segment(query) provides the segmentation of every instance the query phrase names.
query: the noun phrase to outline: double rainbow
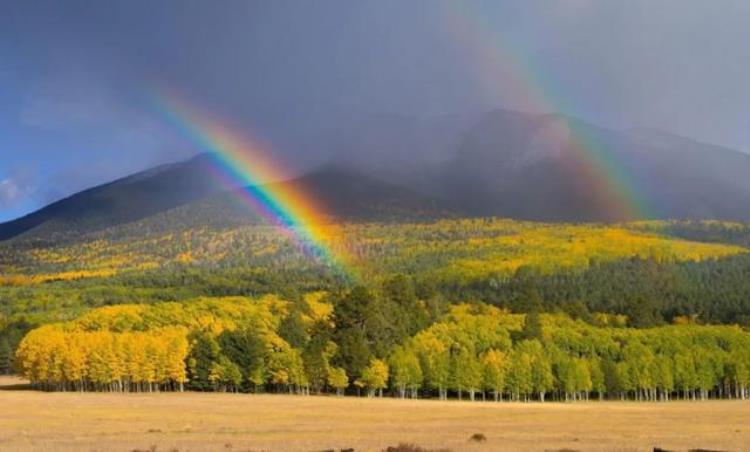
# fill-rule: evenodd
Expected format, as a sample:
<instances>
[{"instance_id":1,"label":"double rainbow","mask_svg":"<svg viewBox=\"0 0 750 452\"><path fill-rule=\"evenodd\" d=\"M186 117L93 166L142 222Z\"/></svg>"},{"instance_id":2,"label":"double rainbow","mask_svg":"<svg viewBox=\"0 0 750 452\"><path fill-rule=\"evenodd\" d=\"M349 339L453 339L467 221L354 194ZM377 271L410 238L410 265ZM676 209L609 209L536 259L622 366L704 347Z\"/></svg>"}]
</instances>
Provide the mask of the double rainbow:
<instances>
[{"instance_id":1,"label":"double rainbow","mask_svg":"<svg viewBox=\"0 0 750 452\"><path fill-rule=\"evenodd\" d=\"M322 206L302 187L290 182L286 167L271 159L271 153L256 141L240 134L226 122L200 111L179 97L162 90L152 97L152 102L159 115L200 151L208 153L214 172L250 206L297 244L302 252L318 261L347 275L351 276L342 256L334 254L330 247L334 234L333 227Z\"/></svg>"}]
</instances>

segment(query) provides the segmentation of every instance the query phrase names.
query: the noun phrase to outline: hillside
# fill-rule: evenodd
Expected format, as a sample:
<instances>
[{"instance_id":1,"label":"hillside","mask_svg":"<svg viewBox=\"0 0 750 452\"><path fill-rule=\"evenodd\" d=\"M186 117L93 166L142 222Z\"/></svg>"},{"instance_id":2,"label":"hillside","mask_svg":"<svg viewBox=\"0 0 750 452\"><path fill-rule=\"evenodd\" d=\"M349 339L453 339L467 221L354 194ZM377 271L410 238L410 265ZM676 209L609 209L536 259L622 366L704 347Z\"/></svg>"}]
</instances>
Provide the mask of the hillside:
<instances>
[{"instance_id":1,"label":"hillside","mask_svg":"<svg viewBox=\"0 0 750 452\"><path fill-rule=\"evenodd\" d=\"M435 221L385 223L379 222L332 223L326 227L330 235L324 245L342 260L345 268L367 279L379 279L396 272L435 277L442 281L483 281L488 278L512 276L520 267L529 267L542 274L553 274L565 269L579 270L588 267L591 261L607 262L636 257L666 262L681 261L700 261L744 253L748 248L729 244L699 242L696 233L691 241L665 235L669 231L664 223L641 223L610 226L591 224L551 224L495 219L446 219ZM237 225L230 226L222 219L216 227L199 220L197 226L186 226L178 230L169 228L177 218L190 218L191 206L132 224L85 236L88 240L49 246L20 243L0 244L0 264L5 264L5 279L29 277L43 280L76 279L90 272L91 276L110 275L137 270L166 268L178 264L200 267L260 267L268 270L289 271L325 267L324 263L311 260L288 236L262 221L245 223L238 214Z\"/></svg>"},{"instance_id":2,"label":"hillside","mask_svg":"<svg viewBox=\"0 0 750 452\"><path fill-rule=\"evenodd\" d=\"M100 186L73 195L17 220L0 224L0 241L20 236L27 240L46 243L75 240L87 240L83 236L101 231L123 233L129 229L136 235L155 230L166 232L207 225L226 227L261 221L257 211L239 195L246 187L229 186L216 175L211 154L203 154L183 162L158 167ZM289 187L301 191L324 206L326 216L336 221L371 220L404 220L454 216L444 203L377 179L355 170L339 166L325 166L295 179L268 184L260 189L271 192L287 191Z\"/></svg>"},{"instance_id":3,"label":"hillside","mask_svg":"<svg viewBox=\"0 0 750 452\"><path fill-rule=\"evenodd\" d=\"M324 245L339 262L312 259L295 241L272 226L259 222L216 227L209 224L177 230L160 227L175 223L155 219L176 214L172 211L152 218L81 237L86 240L54 245L12 240L0 243L0 299L8 301L0 308L0 322L25 325L72 317L96 306L133 302L144 303L221 295L257 295L269 293L303 293L362 285L378 290L392 278L407 277L419 293L453 301L482 301L516 310L528 309L529 290L537 291L546 309L571 309L633 314L647 304L653 317L641 320L646 323L688 314L722 322L745 322L750 310L746 294L750 289L750 256L746 247L717 242L747 243L748 230L717 224L640 223L609 226L590 224L548 224L496 219L461 219L390 223L374 222L330 223ZM680 239L678 235L689 235L692 240Z\"/></svg>"}]
</instances>

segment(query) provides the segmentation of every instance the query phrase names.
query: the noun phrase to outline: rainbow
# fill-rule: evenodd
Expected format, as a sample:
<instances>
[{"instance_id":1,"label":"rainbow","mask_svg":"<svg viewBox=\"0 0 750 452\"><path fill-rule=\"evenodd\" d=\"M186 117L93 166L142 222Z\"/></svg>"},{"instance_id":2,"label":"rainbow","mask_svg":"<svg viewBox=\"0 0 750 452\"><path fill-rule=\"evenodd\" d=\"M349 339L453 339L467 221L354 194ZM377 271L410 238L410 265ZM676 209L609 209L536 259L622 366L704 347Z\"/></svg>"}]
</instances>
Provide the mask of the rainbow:
<instances>
[{"instance_id":1,"label":"rainbow","mask_svg":"<svg viewBox=\"0 0 750 452\"><path fill-rule=\"evenodd\" d=\"M449 33L462 47L463 53L469 60L469 65L473 66L475 79L493 101L492 96L501 94L504 99L510 98L514 108L533 113L565 113L571 111L560 89L554 89L555 83L545 75L549 72L534 65L528 51L513 46L513 41L505 36L488 22L487 15L471 2L446 2L445 16ZM627 170L632 164L620 160L593 134L578 121L560 116L568 130L569 143L580 174L585 175L580 182L592 195L598 207L607 209L608 217L615 219L631 219L651 217L649 204L641 187L645 184Z\"/></svg>"},{"instance_id":2,"label":"rainbow","mask_svg":"<svg viewBox=\"0 0 750 452\"><path fill-rule=\"evenodd\" d=\"M271 153L257 141L239 133L228 123L199 110L181 98L163 90L158 90L151 97L151 102L159 116L175 129L199 151L209 153L213 171L249 205L269 222L297 244L302 252L317 261L337 270L349 278L353 276L352 270L345 263L344 256L335 254L330 247L333 236L331 222L321 204L296 184L289 182L290 177L285 166L271 159Z\"/></svg>"}]
</instances>

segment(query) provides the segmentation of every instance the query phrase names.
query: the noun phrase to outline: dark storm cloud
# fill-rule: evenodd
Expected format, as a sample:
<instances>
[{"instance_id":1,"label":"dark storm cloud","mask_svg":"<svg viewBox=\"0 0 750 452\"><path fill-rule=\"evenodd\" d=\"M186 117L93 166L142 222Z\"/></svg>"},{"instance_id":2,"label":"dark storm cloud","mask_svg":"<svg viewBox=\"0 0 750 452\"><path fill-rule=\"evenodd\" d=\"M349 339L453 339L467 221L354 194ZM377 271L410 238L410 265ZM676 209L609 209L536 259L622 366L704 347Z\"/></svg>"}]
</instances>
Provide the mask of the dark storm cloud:
<instances>
[{"instance_id":1,"label":"dark storm cloud","mask_svg":"<svg viewBox=\"0 0 750 452\"><path fill-rule=\"evenodd\" d=\"M87 177L72 176L70 187L99 182L160 162L178 159L197 151L176 135L155 113L150 100L159 87L166 87L272 143L271 150L298 168L305 168L353 151L352 131L383 115L423 117L457 113L464 115L495 107L524 108L520 84L528 84L543 100L541 109L558 110L613 127L653 126L743 150L750 150L750 93L747 87L750 64L750 3L743 0L534 1L286 1L18 1L0 0L0 119L9 132L0 138L2 149L17 149L17 155L0 155L3 166L44 163L41 181L65 180L65 174L80 174L82 165L93 162L100 171ZM497 55L499 72L482 60L511 49L512 58ZM457 39L455 27L467 22L467 39ZM479 17L489 30L472 29L472 20ZM364 134L377 136L378 124Z\"/></svg>"}]
</instances>

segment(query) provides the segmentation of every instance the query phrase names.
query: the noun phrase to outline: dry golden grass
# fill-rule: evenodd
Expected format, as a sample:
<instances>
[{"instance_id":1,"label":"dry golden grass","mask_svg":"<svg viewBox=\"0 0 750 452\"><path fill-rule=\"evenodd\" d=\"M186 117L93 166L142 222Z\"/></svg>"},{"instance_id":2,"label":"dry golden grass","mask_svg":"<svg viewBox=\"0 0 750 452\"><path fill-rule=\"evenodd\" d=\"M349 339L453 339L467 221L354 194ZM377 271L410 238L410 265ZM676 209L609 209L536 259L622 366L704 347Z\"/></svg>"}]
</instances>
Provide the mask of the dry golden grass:
<instances>
[{"instance_id":1,"label":"dry golden grass","mask_svg":"<svg viewBox=\"0 0 750 452\"><path fill-rule=\"evenodd\" d=\"M202 394L84 394L5 390L0 393L0 450L126 451L154 449L158 451L320 450L349 448L378 451L401 442L408 442L431 448L449 448L454 451L499 450L651 450L656 446L671 450L686 450L694 448L741 451L750 448L750 402L733 401L650 403L595 402L575 404L531 404L451 402L269 395ZM474 433L483 433L488 440L480 445L468 440Z\"/></svg>"}]
</instances>

